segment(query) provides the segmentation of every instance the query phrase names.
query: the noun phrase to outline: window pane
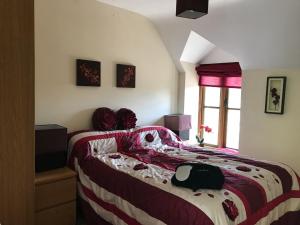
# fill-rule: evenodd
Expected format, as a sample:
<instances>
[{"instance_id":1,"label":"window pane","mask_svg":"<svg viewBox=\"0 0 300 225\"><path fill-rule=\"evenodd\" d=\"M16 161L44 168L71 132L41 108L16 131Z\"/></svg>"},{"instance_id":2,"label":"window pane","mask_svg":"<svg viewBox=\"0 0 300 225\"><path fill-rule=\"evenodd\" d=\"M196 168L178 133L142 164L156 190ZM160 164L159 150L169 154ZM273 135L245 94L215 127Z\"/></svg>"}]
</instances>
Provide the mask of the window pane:
<instances>
[{"instance_id":1,"label":"window pane","mask_svg":"<svg viewBox=\"0 0 300 225\"><path fill-rule=\"evenodd\" d=\"M226 147L231 148L238 149L239 147L239 142L240 124L240 110L228 110L227 127L226 143Z\"/></svg>"},{"instance_id":2,"label":"window pane","mask_svg":"<svg viewBox=\"0 0 300 225\"><path fill-rule=\"evenodd\" d=\"M218 107L220 106L220 91L221 89L217 87L205 87L205 106L209 106Z\"/></svg>"},{"instance_id":3,"label":"window pane","mask_svg":"<svg viewBox=\"0 0 300 225\"><path fill-rule=\"evenodd\" d=\"M241 106L241 89L233 88L229 88L228 99L228 108L240 108Z\"/></svg>"},{"instance_id":4,"label":"window pane","mask_svg":"<svg viewBox=\"0 0 300 225\"><path fill-rule=\"evenodd\" d=\"M218 136L219 118L219 109L209 108L205 108L204 111L204 125L209 127L212 128L212 132L208 133L209 132L204 132L204 136L203 134L204 139L204 143L209 144L217 145L218 143Z\"/></svg>"}]
</instances>

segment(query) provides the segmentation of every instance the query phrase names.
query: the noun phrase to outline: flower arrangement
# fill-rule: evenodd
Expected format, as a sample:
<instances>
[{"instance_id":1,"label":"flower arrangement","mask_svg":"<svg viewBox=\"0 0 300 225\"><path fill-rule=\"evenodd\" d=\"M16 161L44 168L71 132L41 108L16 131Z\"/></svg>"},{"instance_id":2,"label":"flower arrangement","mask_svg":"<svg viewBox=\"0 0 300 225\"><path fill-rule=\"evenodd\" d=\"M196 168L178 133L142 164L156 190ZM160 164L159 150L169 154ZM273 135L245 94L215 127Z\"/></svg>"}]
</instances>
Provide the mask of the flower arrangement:
<instances>
[{"instance_id":1,"label":"flower arrangement","mask_svg":"<svg viewBox=\"0 0 300 225\"><path fill-rule=\"evenodd\" d=\"M200 132L197 136L196 134L196 138L199 145L203 147L204 145L204 138L202 137L201 136ZM211 129L210 127L205 125L201 125L200 127L200 131L204 130L202 131L209 133L213 132L212 131L212 127Z\"/></svg>"}]
</instances>

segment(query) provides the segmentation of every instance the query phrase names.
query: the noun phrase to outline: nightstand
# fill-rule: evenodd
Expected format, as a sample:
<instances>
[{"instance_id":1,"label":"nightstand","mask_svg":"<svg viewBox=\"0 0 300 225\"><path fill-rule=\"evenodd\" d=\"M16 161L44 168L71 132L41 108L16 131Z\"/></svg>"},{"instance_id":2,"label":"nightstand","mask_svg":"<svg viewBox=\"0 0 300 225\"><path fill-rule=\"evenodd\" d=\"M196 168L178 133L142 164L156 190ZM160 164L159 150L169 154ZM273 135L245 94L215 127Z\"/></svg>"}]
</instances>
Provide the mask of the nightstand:
<instances>
[{"instance_id":1,"label":"nightstand","mask_svg":"<svg viewBox=\"0 0 300 225\"><path fill-rule=\"evenodd\" d=\"M62 168L58 169L49 171L36 174L35 179L35 220L36 218L35 225L76 225L76 173L68 168Z\"/></svg>"},{"instance_id":2,"label":"nightstand","mask_svg":"<svg viewBox=\"0 0 300 225\"><path fill-rule=\"evenodd\" d=\"M45 125L35 125L35 164L36 172L42 172L55 169L62 168L66 166L67 156L67 128L59 125L53 124L49 124Z\"/></svg>"}]
</instances>

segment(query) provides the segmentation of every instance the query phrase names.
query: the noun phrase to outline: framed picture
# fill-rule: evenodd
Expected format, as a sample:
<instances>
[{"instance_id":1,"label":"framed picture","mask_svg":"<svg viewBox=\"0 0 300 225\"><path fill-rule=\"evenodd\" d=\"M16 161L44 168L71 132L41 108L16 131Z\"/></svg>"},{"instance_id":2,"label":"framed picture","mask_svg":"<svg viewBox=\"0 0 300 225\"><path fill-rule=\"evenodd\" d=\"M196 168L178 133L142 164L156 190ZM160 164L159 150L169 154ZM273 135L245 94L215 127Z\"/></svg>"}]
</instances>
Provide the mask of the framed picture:
<instances>
[{"instance_id":1,"label":"framed picture","mask_svg":"<svg viewBox=\"0 0 300 225\"><path fill-rule=\"evenodd\" d=\"M97 61L85 60L81 59L77 59L76 62L77 82L77 86L100 86L101 84L101 63Z\"/></svg>"},{"instance_id":2,"label":"framed picture","mask_svg":"<svg viewBox=\"0 0 300 225\"><path fill-rule=\"evenodd\" d=\"M283 114L284 112L285 92L286 86L286 82L287 78L285 77L268 77L267 80L266 98L265 101L265 113L279 114Z\"/></svg>"},{"instance_id":3,"label":"framed picture","mask_svg":"<svg viewBox=\"0 0 300 225\"><path fill-rule=\"evenodd\" d=\"M129 65L117 64L117 87L128 88L135 88L135 75L136 67L132 65Z\"/></svg>"}]
</instances>

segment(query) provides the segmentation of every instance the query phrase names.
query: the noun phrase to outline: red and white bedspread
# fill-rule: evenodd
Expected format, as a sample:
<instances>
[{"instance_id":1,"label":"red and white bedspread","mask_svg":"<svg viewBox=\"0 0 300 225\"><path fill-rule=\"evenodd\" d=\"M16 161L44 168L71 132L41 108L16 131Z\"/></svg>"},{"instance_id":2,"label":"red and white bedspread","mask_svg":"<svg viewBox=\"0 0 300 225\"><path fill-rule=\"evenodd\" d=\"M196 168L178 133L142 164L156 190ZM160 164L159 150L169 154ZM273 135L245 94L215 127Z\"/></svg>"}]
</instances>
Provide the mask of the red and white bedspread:
<instances>
[{"instance_id":1,"label":"red and white bedspread","mask_svg":"<svg viewBox=\"0 0 300 225\"><path fill-rule=\"evenodd\" d=\"M84 132L74 135L69 142L69 165L78 172L79 181L78 186L79 195L85 204L92 209L93 213L108 222L115 225L161 225L165 224L174 225L229 225L233 224L248 225L252 224L265 225L293 225L300 224L300 202L299 177L291 168L283 164L256 160L190 146L185 146L174 133L163 127L155 126L151 127L143 127L125 131L99 132ZM171 184L170 180L174 173L176 166L188 161L210 164L220 167L225 177L225 183L222 190L206 190L200 189L195 192L189 189L176 187ZM89 225L98 225L96 219Z\"/></svg>"}]
</instances>

